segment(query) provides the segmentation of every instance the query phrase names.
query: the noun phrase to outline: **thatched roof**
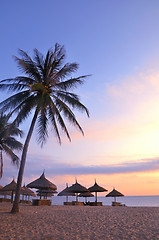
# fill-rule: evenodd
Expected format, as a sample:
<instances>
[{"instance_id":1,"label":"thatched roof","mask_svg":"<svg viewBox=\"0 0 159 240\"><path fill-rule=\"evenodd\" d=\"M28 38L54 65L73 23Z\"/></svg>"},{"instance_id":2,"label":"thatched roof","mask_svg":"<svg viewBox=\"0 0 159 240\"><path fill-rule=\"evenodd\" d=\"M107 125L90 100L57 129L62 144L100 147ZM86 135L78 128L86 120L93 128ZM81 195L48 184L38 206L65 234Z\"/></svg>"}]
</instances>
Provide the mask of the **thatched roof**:
<instances>
[{"instance_id":1,"label":"thatched roof","mask_svg":"<svg viewBox=\"0 0 159 240\"><path fill-rule=\"evenodd\" d=\"M57 196L75 196L75 193L69 192L68 190L69 188L67 184L66 188L59 193L58 194Z\"/></svg>"},{"instance_id":2,"label":"thatched roof","mask_svg":"<svg viewBox=\"0 0 159 240\"><path fill-rule=\"evenodd\" d=\"M31 188L42 189L50 189L57 190L57 189L56 185L51 182L47 179L46 178L44 174L44 171L43 174L40 176L41 177L32 182L27 185L27 187Z\"/></svg>"},{"instance_id":3,"label":"thatched roof","mask_svg":"<svg viewBox=\"0 0 159 240\"><path fill-rule=\"evenodd\" d=\"M1 187L1 191L15 191L16 189L17 184L16 183L13 178L12 182L2 188Z\"/></svg>"},{"instance_id":4,"label":"thatched roof","mask_svg":"<svg viewBox=\"0 0 159 240\"><path fill-rule=\"evenodd\" d=\"M85 193L81 193L80 192L79 197L94 197L94 195L90 192L83 192Z\"/></svg>"},{"instance_id":5,"label":"thatched roof","mask_svg":"<svg viewBox=\"0 0 159 240\"><path fill-rule=\"evenodd\" d=\"M96 182L95 180L95 184L91 187L87 189L91 192L100 192L109 191L104 188L100 186L96 183Z\"/></svg>"},{"instance_id":6,"label":"thatched roof","mask_svg":"<svg viewBox=\"0 0 159 240\"><path fill-rule=\"evenodd\" d=\"M37 196L47 197L45 196L50 197L54 196L54 194L52 193L46 193L48 194L44 193L37 193Z\"/></svg>"},{"instance_id":7,"label":"thatched roof","mask_svg":"<svg viewBox=\"0 0 159 240\"><path fill-rule=\"evenodd\" d=\"M17 185L14 179L11 181L12 182L0 189L0 195L11 195L11 192L15 192L16 190ZM22 188L21 186L21 195L24 190L23 186Z\"/></svg>"},{"instance_id":8,"label":"thatched roof","mask_svg":"<svg viewBox=\"0 0 159 240\"><path fill-rule=\"evenodd\" d=\"M125 196L123 194L119 192L115 189L113 189L110 193L105 196L108 197L118 197Z\"/></svg>"},{"instance_id":9,"label":"thatched roof","mask_svg":"<svg viewBox=\"0 0 159 240\"><path fill-rule=\"evenodd\" d=\"M36 197L36 194L30 189L24 185L22 189L21 190L21 194L28 196L31 196Z\"/></svg>"},{"instance_id":10,"label":"thatched roof","mask_svg":"<svg viewBox=\"0 0 159 240\"><path fill-rule=\"evenodd\" d=\"M73 193L77 193L88 192L88 189L78 183L76 179L76 183L69 187L68 187L67 191Z\"/></svg>"},{"instance_id":11,"label":"thatched roof","mask_svg":"<svg viewBox=\"0 0 159 240\"><path fill-rule=\"evenodd\" d=\"M56 193L58 192L56 190L46 189L40 189L35 192L37 192L37 196L41 196L48 197L54 196L55 192Z\"/></svg>"},{"instance_id":12,"label":"thatched roof","mask_svg":"<svg viewBox=\"0 0 159 240\"><path fill-rule=\"evenodd\" d=\"M6 195L10 196L11 195L11 191L1 191L1 188L0 191L0 195L6 196Z\"/></svg>"},{"instance_id":13,"label":"thatched roof","mask_svg":"<svg viewBox=\"0 0 159 240\"><path fill-rule=\"evenodd\" d=\"M35 192L40 193L44 193L49 194L47 193L53 194L58 192L56 190L46 189L40 189Z\"/></svg>"}]
</instances>

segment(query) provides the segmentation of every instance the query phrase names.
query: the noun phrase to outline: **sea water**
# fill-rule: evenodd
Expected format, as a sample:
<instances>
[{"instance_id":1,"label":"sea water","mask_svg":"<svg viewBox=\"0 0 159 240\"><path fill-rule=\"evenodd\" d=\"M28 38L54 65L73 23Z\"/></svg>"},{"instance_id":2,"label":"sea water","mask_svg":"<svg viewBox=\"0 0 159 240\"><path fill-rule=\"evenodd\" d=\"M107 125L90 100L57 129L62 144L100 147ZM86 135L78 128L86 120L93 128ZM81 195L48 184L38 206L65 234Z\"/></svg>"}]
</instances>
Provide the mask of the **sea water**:
<instances>
[{"instance_id":1,"label":"sea water","mask_svg":"<svg viewBox=\"0 0 159 240\"><path fill-rule=\"evenodd\" d=\"M152 196L130 196L118 197L117 196L116 201L126 205L127 206L131 206L136 207L140 206L141 207L159 207L159 197L158 195L154 196L154 195ZM50 199L52 203L52 205L63 205L64 202L66 202L66 197L62 196L54 196L50 198L47 199ZM112 197L100 197L99 195L98 200L98 202L102 202L103 204L103 206L110 206L112 205L112 201L114 201L114 198ZM76 197L74 196L69 196L68 199L69 202L77 200L76 199ZM95 201L95 197L90 197L86 200L91 202ZM81 197L79 197L79 201L84 202L85 202L85 198ZM30 197L29 200L40 198L38 197ZM5 196L0 196L0 197L4 197ZM6 198L10 198L9 196Z\"/></svg>"},{"instance_id":2,"label":"sea water","mask_svg":"<svg viewBox=\"0 0 159 240\"><path fill-rule=\"evenodd\" d=\"M136 207L138 206L145 207L159 207L159 196L126 196L122 197L118 197L117 196L116 201L126 205L127 206L132 206ZM53 206L54 205L63 205L63 201L64 203L66 201L66 197L58 196L54 196L51 198ZM98 202L102 202L104 206L110 206L112 205L112 201L114 201L114 198L110 197L98 197ZM95 199L94 197L89 197L91 198L87 198L87 202L88 201L92 202L96 200ZM74 201L77 199L74 197L70 197L72 196L68 197L68 201ZM85 202L85 198L81 197L80 196L79 201Z\"/></svg>"}]
</instances>

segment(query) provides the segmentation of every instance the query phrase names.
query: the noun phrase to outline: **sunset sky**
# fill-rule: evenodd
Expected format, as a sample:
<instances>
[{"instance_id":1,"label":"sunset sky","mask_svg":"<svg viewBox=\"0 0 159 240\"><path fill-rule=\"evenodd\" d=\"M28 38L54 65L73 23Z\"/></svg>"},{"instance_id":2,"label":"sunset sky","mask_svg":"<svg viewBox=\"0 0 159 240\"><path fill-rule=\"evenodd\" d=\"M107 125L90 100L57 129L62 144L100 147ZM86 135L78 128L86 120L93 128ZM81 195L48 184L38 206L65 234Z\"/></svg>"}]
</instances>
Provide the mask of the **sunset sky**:
<instances>
[{"instance_id":1,"label":"sunset sky","mask_svg":"<svg viewBox=\"0 0 159 240\"><path fill-rule=\"evenodd\" d=\"M57 0L0 1L0 28L1 34L0 43L0 80L22 75L16 65L12 55L18 55L18 48L22 49L32 55L34 47L45 55L47 50L54 46L56 42L65 46L67 58L65 62L78 62L80 67L75 76L91 74L86 80L84 84L74 91L80 95L82 101L90 111L90 118L79 112L75 112L85 134L84 136L76 129L69 126L72 140L71 144L63 134L61 147L58 143L53 133L50 132L49 139L41 150L36 140L36 128L30 143L24 175L23 183L27 184L41 175L44 169L47 178L58 186L58 192L65 187L66 181L70 186L77 179L79 183L88 187L92 186L96 178L98 184L111 191L113 187L127 195L159 195L159 26L159 0L136 0L132 1L122 0L102 0L98 1L92 0L83 0L79 1L71 0ZM13 178L17 178L18 170L5 155L4 164L4 173L0 185L8 184ZM23 144L30 124L31 116L20 127L24 132ZM0 92L0 102L8 96L6 92Z\"/></svg>"}]
</instances>

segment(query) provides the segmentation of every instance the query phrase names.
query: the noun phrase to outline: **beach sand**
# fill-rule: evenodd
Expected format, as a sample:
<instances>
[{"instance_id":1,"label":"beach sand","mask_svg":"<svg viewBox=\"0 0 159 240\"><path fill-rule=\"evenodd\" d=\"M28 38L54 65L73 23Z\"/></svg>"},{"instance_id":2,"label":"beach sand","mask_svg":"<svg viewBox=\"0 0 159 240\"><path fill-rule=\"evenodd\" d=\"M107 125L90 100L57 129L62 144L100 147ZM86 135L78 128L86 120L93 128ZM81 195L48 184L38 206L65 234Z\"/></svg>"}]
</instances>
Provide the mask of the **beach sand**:
<instances>
[{"instance_id":1,"label":"beach sand","mask_svg":"<svg viewBox=\"0 0 159 240\"><path fill-rule=\"evenodd\" d=\"M20 205L20 213L14 215L9 213L12 205L9 203L0 203L0 239L2 240L6 239L13 240L25 239L32 240L55 240L59 239L64 240L77 240L81 239L83 240L112 239L116 240L121 239L137 239L141 240L150 239L159 239L159 207L120 207L104 206L100 207L86 206L44 206Z\"/></svg>"}]
</instances>

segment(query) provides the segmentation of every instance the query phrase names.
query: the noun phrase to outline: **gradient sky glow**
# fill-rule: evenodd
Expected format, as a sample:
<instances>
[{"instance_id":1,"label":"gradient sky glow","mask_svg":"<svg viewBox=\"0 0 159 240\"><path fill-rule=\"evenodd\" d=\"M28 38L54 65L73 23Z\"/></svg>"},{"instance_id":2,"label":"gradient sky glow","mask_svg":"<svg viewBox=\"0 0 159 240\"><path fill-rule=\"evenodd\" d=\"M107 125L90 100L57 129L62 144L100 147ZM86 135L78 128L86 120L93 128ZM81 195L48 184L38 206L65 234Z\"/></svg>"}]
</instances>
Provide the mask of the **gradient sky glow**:
<instances>
[{"instance_id":1,"label":"gradient sky glow","mask_svg":"<svg viewBox=\"0 0 159 240\"><path fill-rule=\"evenodd\" d=\"M59 191L63 189L66 183L73 184L76 177L80 183L88 187L94 185L94 178L102 186L110 191L114 186L126 195L159 195L159 32L158 28L159 22L159 0L139 0L130 1L124 0L103 0L97 1L93 0L79 1L70 0L24 1L0 1L0 29L1 35L0 54L0 80L21 75L12 56L17 54L17 48L25 50L32 56L32 51L35 47L44 54L51 47L57 42L66 47L67 62L79 62L79 69L76 76L90 74L84 85L75 90L81 97L82 102L87 106L90 112L90 119L77 111L76 115L85 133L84 138L75 128L69 127L72 138L71 144L64 135L61 147L57 142L52 132L45 146L41 149L36 140L36 130L34 133L30 144L24 176L24 180L26 184L40 176L45 168L46 177L54 182L57 186ZM0 181L0 185L4 185L10 182L13 176L17 179L18 169L10 163L10 161L6 156L4 164L4 175ZM19 127L27 134L30 118ZM4 100L8 94L0 92L0 101Z\"/></svg>"}]
</instances>

